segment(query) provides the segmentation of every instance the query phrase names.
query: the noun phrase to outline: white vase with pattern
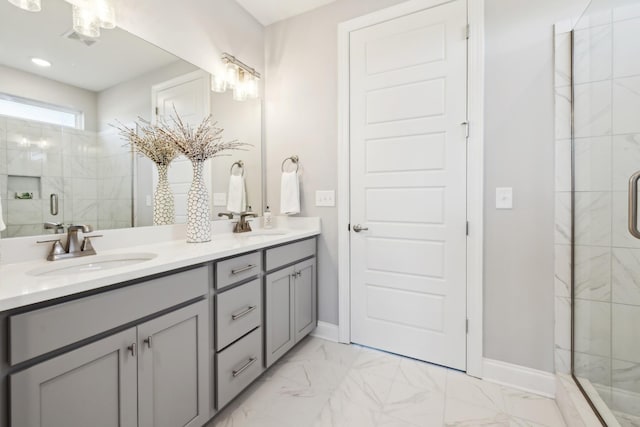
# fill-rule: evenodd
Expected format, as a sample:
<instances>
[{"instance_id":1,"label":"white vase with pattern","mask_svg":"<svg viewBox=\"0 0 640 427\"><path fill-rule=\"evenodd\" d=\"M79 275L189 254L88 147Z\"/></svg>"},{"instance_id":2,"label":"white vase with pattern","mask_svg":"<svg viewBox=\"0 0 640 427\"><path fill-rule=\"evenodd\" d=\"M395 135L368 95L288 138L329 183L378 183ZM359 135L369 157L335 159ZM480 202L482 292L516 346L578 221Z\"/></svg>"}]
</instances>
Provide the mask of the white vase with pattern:
<instances>
[{"instance_id":1,"label":"white vase with pattern","mask_svg":"<svg viewBox=\"0 0 640 427\"><path fill-rule=\"evenodd\" d=\"M154 193L153 214L153 221L154 225L169 225L175 223L175 214L174 197L168 182L168 165L161 165L157 164L158 176L158 182Z\"/></svg>"},{"instance_id":2,"label":"white vase with pattern","mask_svg":"<svg viewBox=\"0 0 640 427\"><path fill-rule=\"evenodd\" d=\"M209 202L208 191L203 179L203 171L204 161L192 161L193 169L193 180L188 194L187 217L187 243L196 243L209 242L211 239L211 223Z\"/></svg>"}]
</instances>

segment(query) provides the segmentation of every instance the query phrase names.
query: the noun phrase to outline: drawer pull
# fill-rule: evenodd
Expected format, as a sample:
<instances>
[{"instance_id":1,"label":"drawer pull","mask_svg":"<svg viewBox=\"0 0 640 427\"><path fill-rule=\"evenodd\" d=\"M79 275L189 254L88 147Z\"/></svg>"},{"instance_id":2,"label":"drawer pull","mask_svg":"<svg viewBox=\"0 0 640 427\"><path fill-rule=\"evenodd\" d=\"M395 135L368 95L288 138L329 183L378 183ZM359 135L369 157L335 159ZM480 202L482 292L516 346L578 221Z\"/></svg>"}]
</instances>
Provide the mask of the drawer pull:
<instances>
[{"instance_id":1,"label":"drawer pull","mask_svg":"<svg viewBox=\"0 0 640 427\"><path fill-rule=\"evenodd\" d=\"M150 336L148 337L142 341L147 344L148 348L151 349L152 345L152 337Z\"/></svg>"},{"instance_id":2,"label":"drawer pull","mask_svg":"<svg viewBox=\"0 0 640 427\"><path fill-rule=\"evenodd\" d=\"M131 352L131 356L136 357L137 351L137 347L136 343L132 343L131 345L126 348Z\"/></svg>"},{"instance_id":3,"label":"drawer pull","mask_svg":"<svg viewBox=\"0 0 640 427\"><path fill-rule=\"evenodd\" d=\"M231 274L234 275L247 271L248 271L256 267L258 265L252 264L250 264L246 266L241 268L231 270Z\"/></svg>"},{"instance_id":4,"label":"drawer pull","mask_svg":"<svg viewBox=\"0 0 640 427\"><path fill-rule=\"evenodd\" d=\"M248 306L248 308L238 313L234 314L232 314L232 320L236 320L243 317L247 315L256 309L258 307L255 305L253 306Z\"/></svg>"},{"instance_id":5,"label":"drawer pull","mask_svg":"<svg viewBox=\"0 0 640 427\"><path fill-rule=\"evenodd\" d=\"M233 377L237 377L239 375L244 371L250 367L257 359L257 358L252 357L240 368L232 372Z\"/></svg>"}]
</instances>

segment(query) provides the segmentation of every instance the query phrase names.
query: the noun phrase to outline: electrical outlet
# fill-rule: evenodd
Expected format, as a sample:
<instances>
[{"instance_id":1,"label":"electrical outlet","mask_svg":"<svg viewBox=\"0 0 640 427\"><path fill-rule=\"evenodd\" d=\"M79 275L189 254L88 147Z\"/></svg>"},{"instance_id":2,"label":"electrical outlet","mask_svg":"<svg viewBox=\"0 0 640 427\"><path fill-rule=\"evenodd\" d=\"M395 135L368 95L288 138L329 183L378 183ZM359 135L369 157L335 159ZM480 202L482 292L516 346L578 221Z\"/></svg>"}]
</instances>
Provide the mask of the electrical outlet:
<instances>
[{"instance_id":1,"label":"electrical outlet","mask_svg":"<svg viewBox=\"0 0 640 427\"><path fill-rule=\"evenodd\" d=\"M316 191L316 206L322 206L331 207L335 206L335 190L326 190L324 191Z\"/></svg>"},{"instance_id":2,"label":"electrical outlet","mask_svg":"<svg viewBox=\"0 0 640 427\"><path fill-rule=\"evenodd\" d=\"M226 193L213 193L213 206L219 207L226 206L227 202Z\"/></svg>"}]
</instances>

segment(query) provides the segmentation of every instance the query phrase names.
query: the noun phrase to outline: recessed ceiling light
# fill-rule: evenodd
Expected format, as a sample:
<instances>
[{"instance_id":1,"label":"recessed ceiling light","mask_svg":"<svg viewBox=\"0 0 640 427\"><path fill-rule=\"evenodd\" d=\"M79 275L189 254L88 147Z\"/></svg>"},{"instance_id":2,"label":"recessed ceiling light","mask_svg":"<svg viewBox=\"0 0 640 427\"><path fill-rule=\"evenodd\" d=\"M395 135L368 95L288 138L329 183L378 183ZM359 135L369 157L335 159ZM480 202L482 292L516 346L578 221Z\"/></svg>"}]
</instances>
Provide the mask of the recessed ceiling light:
<instances>
[{"instance_id":1,"label":"recessed ceiling light","mask_svg":"<svg viewBox=\"0 0 640 427\"><path fill-rule=\"evenodd\" d=\"M50 67L51 65L52 64L48 61L40 58L34 57L30 59L34 64L39 66L42 67Z\"/></svg>"}]
</instances>

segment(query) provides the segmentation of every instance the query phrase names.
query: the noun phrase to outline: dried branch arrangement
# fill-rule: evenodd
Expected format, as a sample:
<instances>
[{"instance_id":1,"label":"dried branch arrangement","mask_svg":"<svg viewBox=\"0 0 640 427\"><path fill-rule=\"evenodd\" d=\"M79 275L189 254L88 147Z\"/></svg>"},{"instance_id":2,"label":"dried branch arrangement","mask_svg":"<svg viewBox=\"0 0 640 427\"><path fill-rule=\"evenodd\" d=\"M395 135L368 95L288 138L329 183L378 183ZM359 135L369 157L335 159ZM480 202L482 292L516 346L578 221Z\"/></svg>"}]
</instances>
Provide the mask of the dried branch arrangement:
<instances>
[{"instance_id":1,"label":"dried branch arrangement","mask_svg":"<svg viewBox=\"0 0 640 427\"><path fill-rule=\"evenodd\" d=\"M119 121L117 125L111 125L119 131L119 135L131 145L140 153L145 156L158 165L168 166L180 153L173 141L169 138L161 131L161 127L153 125L148 121L140 117L138 122L136 122L139 132L134 128L130 128L126 126Z\"/></svg>"},{"instance_id":2,"label":"dried branch arrangement","mask_svg":"<svg viewBox=\"0 0 640 427\"><path fill-rule=\"evenodd\" d=\"M245 150L251 144L239 142L236 140L226 142L222 142L222 135L223 129L216 127L217 122L212 122L212 117L208 116L195 128L183 122L174 107L174 114L171 118L173 126L169 126L164 124L158 128L158 132L162 134L175 145L179 152L192 161L203 161L221 155L220 152L228 150Z\"/></svg>"}]
</instances>

